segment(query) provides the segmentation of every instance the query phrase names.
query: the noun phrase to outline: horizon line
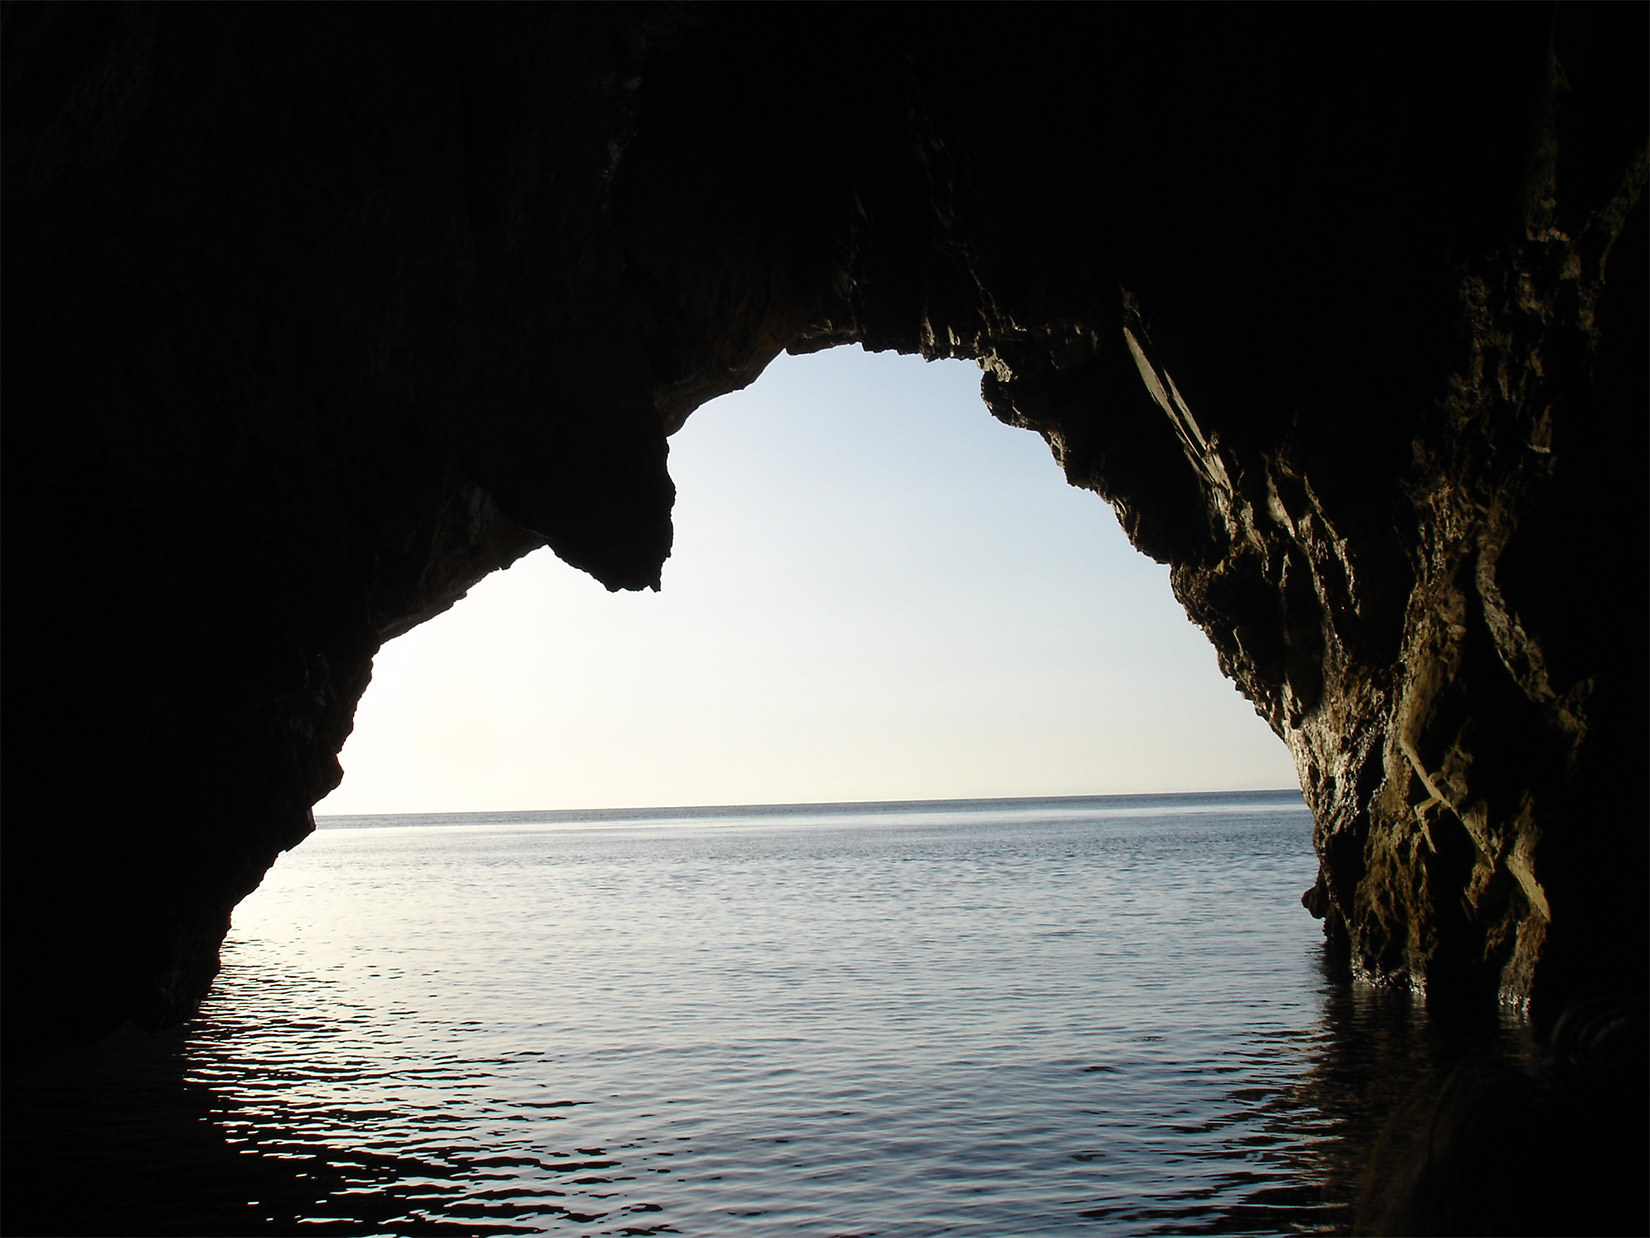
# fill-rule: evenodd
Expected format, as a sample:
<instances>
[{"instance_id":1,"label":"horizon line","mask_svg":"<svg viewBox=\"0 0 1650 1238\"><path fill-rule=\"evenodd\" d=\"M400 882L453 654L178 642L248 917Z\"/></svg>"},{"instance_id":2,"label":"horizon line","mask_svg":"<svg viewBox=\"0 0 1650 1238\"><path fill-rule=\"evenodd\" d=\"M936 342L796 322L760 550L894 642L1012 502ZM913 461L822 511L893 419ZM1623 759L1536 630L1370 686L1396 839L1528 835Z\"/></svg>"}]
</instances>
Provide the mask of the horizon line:
<instances>
[{"instance_id":1,"label":"horizon line","mask_svg":"<svg viewBox=\"0 0 1650 1238\"><path fill-rule=\"evenodd\" d=\"M1116 799L1175 798L1291 793L1301 795L1299 786L1195 790L1044 795L932 797L897 799L735 803L715 804L506 809L445 809L406 811L311 813L315 821L370 817L521 815L526 814L563 816L677 813L698 813L714 811L746 811L764 809L828 809L911 806L938 804L1066 803Z\"/></svg>"}]
</instances>

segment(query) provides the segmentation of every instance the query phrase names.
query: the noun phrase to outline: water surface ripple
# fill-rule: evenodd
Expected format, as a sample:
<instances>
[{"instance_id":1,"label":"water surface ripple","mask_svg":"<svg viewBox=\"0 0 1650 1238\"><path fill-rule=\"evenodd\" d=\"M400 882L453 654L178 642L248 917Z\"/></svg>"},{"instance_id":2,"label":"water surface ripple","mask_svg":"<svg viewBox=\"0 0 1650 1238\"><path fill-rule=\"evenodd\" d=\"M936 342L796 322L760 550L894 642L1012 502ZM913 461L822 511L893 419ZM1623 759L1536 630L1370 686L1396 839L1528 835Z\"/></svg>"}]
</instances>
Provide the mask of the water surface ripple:
<instances>
[{"instance_id":1,"label":"water surface ripple","mask_svg":"<svg viewBox=\"0 0 1650 1238\"><path fill-rule=\"evenodd\" d=\"M119 1040L20 1089L8 1102L11 1123L64 1129L11 1150L13 1176L65 1154L98 1164L120 1198L78 1200L70 1211L94 1227L103 1208L133 1233L868 1235L1256 1234L1344 1232L1369 1147L1391 1107L1435 1078L1443 1052L1423 1015L1392 999L1327 982L1318 931L1298 901L1314 876L1309 817L1295 794L1242 795L626 814L339 819L284 859L236 914L220 981L197 1022L170 1037Z\"/></svg>"}]
</instances>

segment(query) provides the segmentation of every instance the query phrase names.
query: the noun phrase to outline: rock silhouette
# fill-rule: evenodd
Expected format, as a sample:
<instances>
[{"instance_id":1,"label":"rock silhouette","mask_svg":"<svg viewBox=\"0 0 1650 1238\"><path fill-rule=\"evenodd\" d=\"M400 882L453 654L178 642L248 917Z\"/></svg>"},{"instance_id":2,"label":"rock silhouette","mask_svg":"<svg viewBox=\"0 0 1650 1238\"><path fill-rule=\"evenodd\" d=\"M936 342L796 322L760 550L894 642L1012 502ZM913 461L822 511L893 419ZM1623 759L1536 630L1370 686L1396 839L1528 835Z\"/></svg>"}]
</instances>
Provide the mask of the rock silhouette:
<instances>
[{"instance_id":1,"label":"rock silhouette","mask_svg":"<svg viewBox=\"0 0 1650 1238\"><path fill-rule=\"evenodd\" d=\"M210 983L231 908L311 826L378 648L540 544L616 589L656 586L671 540L667 437L704 400L749 383L776 354L846 344L979 361L990 411L1045 438L1070 481L1112 502L1136 546L1172 566L1175 591L1232 678L1293 752L1315 821L1321 876L1305 899L1352 970L1450 1003L1533 1002L1538 1015L1591 992L1642 991L1645 973L1645 13L1641 6L1471 9L903 8L662 6L6 7L3 15L8 783L5 847L5 1049L22 1058L131 1020L153 1026L186 1016Z\"/></svg>"}]
</instances>

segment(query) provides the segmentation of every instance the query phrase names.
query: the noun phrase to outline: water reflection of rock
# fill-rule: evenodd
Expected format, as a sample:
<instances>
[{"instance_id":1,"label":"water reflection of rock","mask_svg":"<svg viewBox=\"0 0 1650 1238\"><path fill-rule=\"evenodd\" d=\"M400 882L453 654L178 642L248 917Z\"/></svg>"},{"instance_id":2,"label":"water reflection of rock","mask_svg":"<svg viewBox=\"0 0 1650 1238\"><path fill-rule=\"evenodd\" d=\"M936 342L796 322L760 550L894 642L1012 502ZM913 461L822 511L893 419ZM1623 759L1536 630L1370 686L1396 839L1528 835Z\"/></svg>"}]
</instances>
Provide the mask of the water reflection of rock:
<instances>
[{"instance_id":1,"label":"water reflection of rock","mask_svg":"<svg viewBox=\"0 0 1650 1238\"><path fill-rule=\"evenodd\" d=\"M189 1078L188 1028L151 1034L128 1030L8 1083L4 1148L4 1232L10 1234L243 1235L315 1232L344 1235L395 1233L493 1235L541 1232L541 1223L516 1219L560 1211L553 1201L525 1197L561 1194L513 1182L505 1193L485 1189L506 1158L478 1156L473 1149L436 1149L419 1158L320 1142L295 1130L287 1140L272 1136L267 1122L241 1123L235 1105L217 1089ZM259 1133L250 1139L235 1132L254 1124ZM569 1220L594 1220L569 1211Z\"/></svg>"},{"instance_id":2,"label":"water reflection of rock","mask_svg":"<svg viewBox=\"0 0 1650 1238\"><path fill-rule=\"evenodd\" d=\"M1646 1012L1643 1006L1598 999L1573 1005L1560 1017L1538 1056L1523 1060L1496 1048L1476 1050L1456 1064L1441 1084L1396 1113L1374 1151L1360 1204L1357 1232L1371 1234L1642 1234L1650 1232L1650 1206L1644 1186L1650 1148L1645 1109L1650 1090Z\"/></svg>"},{"instance_id":3,"label":"water reflection of rock","mask_svg":"<svg viewBox=\"0 0 1650 1238\"><path fill-rule=\"evenodd\" d=\"M1180 1202L1172 1209L1133 1213L1131 1219L1163 1233L1238 1234L1295 1233L1351 1233L1356 1227L1370 1159L1394 1117L1414 1109L1437 1091L1455 1064L1476 1054L1522 1066L1534 1060L1536 1048L1525 1025L1490 1017L1447 1022L1402 990L1345 984L1325 957L1317 1020L1312 1025L1256 1033L1248 1053L1282 1063L1296 1057L1297 1068L1280 1070L1294 1081L1264 1095L1249 1087L1228 1094L1219 1126L1231 1170L1210 1180L1206 1209L1193 1211Z\"/></svg>"},{"instance_id":4,"label":"water reflection of rock","mask_svg":"<svg viewBox=\"0 0 1650 1238\"><path fill-rule=\"evenodd\" d=\"M1178 1225L1176 1233L1332 1232L1370 1234L1650 1233L1643 1181L1647 1162L1645 1012L1616 1005L1575 1009L1544 1042L1519 1018L1432 1012L1405 991L1334 982L1326 962L1319 1023L1295 1039L1307 1060L1297 1082L1258 1103L1258 1121L1268 1153L1292 1166L1292 1183L1259 1185L1196 1226Z\"/></svg>"},{"instance_id":5,"label":"water reflection of rock","mask_svg":"<svg viewBox=\"0 0 1650 1238\"><path fill-rule=\"evenodd\" d=\"M1298 1151L1303 1176L1318 1183L1327 1200L1333 1200L1342 1229L1350 1227L1367 1157L1392 1112L1436 1083L1441 1067L1441 1036L1424 1008L1406 992L1324 984L1320 1021L1309 1042L1310 1065L1287 1097L1292 1109L1307 1114L1320 1135Z\"/></svg>"}]
</instances>

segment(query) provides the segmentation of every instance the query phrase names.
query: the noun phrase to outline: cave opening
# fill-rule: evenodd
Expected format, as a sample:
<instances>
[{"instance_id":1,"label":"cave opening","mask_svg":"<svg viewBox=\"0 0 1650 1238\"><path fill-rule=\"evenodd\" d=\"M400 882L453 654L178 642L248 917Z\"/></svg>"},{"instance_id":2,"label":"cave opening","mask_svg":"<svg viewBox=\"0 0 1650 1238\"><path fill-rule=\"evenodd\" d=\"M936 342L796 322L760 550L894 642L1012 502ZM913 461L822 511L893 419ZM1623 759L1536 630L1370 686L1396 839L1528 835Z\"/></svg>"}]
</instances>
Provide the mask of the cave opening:
<instances>
[{"instance_id":1,"label":"cave opening","mask_svg":"<svg viewBox=\"0 0 1650 1238\"><path fill-rule=\"evenodd\" d=\"M659 592L614 593L542 550L385 647L342 758L346 781L317 808L320 828L237 908L215 989L180 1040L185 1079L210 1093L209 1124L243 1152L300 1149L327 1172L258 1188L271 1222L333 1220L354 1208L364 1140L410 1149L379 1190L385 1209L440 1222L457 1211L416 1184L462 1197L473 1218L661 1212L691 1232L728 1232L729 1217L772 1217L783 1195L798 1230L947 1205L909 1177L970 1180L970 1215L1053 1225L1086 1192L1088 1214L1127 1226L1140 1207L1205 1208L1198 1174L1142 1187L1106 1169L1113 1154L1160 1161L1151 1126L1188 1106L1244 1128L1287 1167L1232 1175L1234 1202L1298 1172L1311 1182L1282 1216L1342 1216L1352 1186L1330 1165L1288 1166L1299 1124L1248 1104L1223 1071L1163 1074L1164 1061L1218 1053L1238 1078L1347 1128L1370 1116L1290 1048L1289 1035L1352 1044L1367 1017L1326 1002L1320 936L1295 898L1316 864L1285 748L1219 672L1211 649L1171 596L1166 570L1130 546L1103 500L1068 485L1043 442L986 414L974 365L844 348L776 361L753 386L703 406L673 440L677 541ZM1355 1071L1416 1074L1431 1058L1424 1020L1400 1030ZM647 815L645 807L756 804L756 812ZM1254 1049L1256 1021L1289 1029L1276 1052ZM956 1134L926 1130L937 1108ZM1229 965L1238 932L1247 967Z\"/></svg>"},{"instance_id":2,"label":"cave opening","mask_svg":"<svg viewBox=\"0 0 1650 1238\"><path fill-rule=\"evenodd\" d=\"M984 361L990 408L1057 441L1065 475L1115 500L1134 544L1173 565L1175 589L1230 675L1295 752L1322 865L1308 903L1355 973L1484 1019L1501 1001L1556 1034L1572 1011L1624 998L1637 1013L1623 1063L1603 1063L1596 1093L1629 1097L1642 1135L1645 899L1644 755L1645 9L1626 5L1334 16L1166 8L900 13L844 22L823 10L657 6L428 10L392 31L355 10L320 26L254 10L37 7L7 12L5 400L14 470L50 502L13 523L13 817L6 836L6 1056L21 1063L116 1028L186 1020L209 989L232 908L309 829L379 645L538 543L626 588L655 581L670 538L665 422L757 373L780 345L844 341ZM1171 916L1138 1011L1189 998L1181 1061L1208 1066L1196 1037L1214 1029L1175 952L1208 939L1255 984L1251 942L1235 943L1216 917L1205 939ZM1047 1063L1133 1068L1038 1084L1083 1103L1093 1086L1162 1082L1163 1051L1126 1038ZM44 1143L35 1163L8 1154L8 1185L60 1164L86 1195L78 1146ZM530 1190L573 1210L604 1205L559 1194L593 1159L559 1154ZM1630 1143L1588 1165L1599 1183L1638 1181L1645 1154ZM1546 1162L1566 1201L1593 1193L1570 1153ZM1238 985L1227 1032L1239 1052L1262 1022ZM924 1136L946 1099L926 1088L906 1111ZM450 712L484 751L500 748L461 698ZM1086 1139L1042 1165L1104 1164ZM1532 1227L1522 1170L1499 1195ZM1023 1230L1033 1211L1008 1206L983 1231ZM1019 1165L988 1164L985 1187L1026 1180ZM976 1146L1035 1148L1039 1125ZM935 1028L976 1027L972 1009L951 1005ZM989 1102L1024 1077L998 1070L981 1087ZM713 729L689 722L665 735L678 750ZM655 762L638 741L623 751L627 776ZM1051 970L1006 965L1003 991Z\"/></svg>"},{"instance_id":3,"label":"cave opening","mask_svg":"<svg viewBox=\"0 0 1650 1238\"><path fill-rule=\"evenodd\" d=\"M543 550L475 587L455 608L384 646L343 755L345 782L317 808L319 814L861 801L1284 788L1296 780L1287 750L1219 672L1212 648L1171 596L1166 571L1129 545L1104 501L1069 486L1038 437L993 421L980 402L975 366L853 348L778 358L754 385L703 406L672 439L676 540L660 592L612 593Z\"/></svg>"},{"instance_id":4,"label":"cave opening","mask_svg":"<svg viewBox=\"0 0 1650 1238\"><path fill-rule=\"evenodd\" d=\"M321 827L238 908L215 991L189 1030L183 1058L214 1094L213 1122L255 1150L274 1139L312 1155L348 1186L366 1141L410 1150L383 1203L423 1218L539 1218L656 1215L687 1233L833 1232L952 1209L986 1231L1058 1232L1073 1211L1126 1232L1143 1209L1207 1209L1202 1169L1141 1180L1113 1172L1113 1157L1164 1166L1174 1157L1158 1128L1191 1110L1246 1139L1209 1140L1197 1156L1232 1167L1227 1202L1241 1207L1289 1174L1307 1183L1275 1217L1342 1217L1353 1186L1328 1162L1296 1163L1304 1111L1359 1140L1372 1115L1295 1040L1345 1047L1387 1012L1333 1006L1318 932L1297 899L1313 872L1309 815L1294 789L1227 796L1232 787L1290 788L1286 750L1218 671L1213 653L1170 594L1166 570L1130 547L1102 499L1069 486L1042 441L985 413L973 365L846 349L780 359L750 388L702 407L672 441L678 539L659 592L613 593L542 551L387 647L357 724L362 740L400 744L414 762L470 758L470 770L411 769L349 744L341 790L321 805ZM1404 1019L1350 1073L1416 1075L1431 1059L1424 1022ZM326 1180L274 1193L274 1215L330 1221L355 1205ZM823 808L659 816L621 807L815 802ZM524 691L532 716L514 722L501 688ZM1215 791L1219 794L1098 798L1096 792ZM1067 797L960 804L972 796ZM416 788L427 802L371 799ZM1252 1169L1256 1141L1277 1163Z\"/></svg>"}]
</instances>

